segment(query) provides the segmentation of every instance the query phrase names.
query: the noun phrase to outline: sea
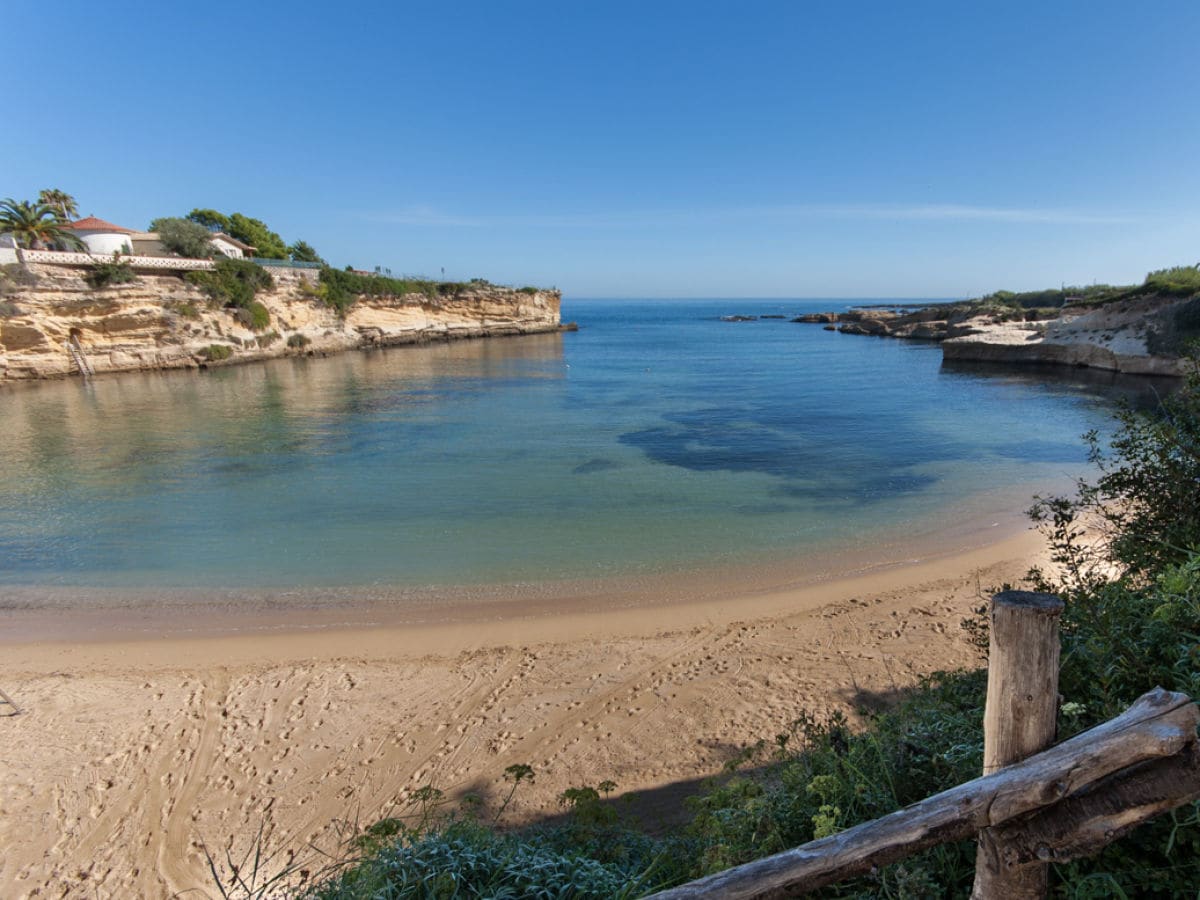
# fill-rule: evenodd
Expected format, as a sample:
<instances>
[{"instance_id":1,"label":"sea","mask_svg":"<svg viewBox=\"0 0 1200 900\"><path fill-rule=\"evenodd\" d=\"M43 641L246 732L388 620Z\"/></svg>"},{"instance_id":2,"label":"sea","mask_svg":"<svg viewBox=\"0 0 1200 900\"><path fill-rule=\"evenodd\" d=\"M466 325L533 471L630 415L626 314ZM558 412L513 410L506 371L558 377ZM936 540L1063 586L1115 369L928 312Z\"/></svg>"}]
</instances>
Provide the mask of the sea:
<instances>
[{"instance_id":1,"label":"sea","mask_svg":"<svg viewBox=\"0 0 1200 900\"><path fill-rule=\"evenodd\" d=\"M937 344L839 334L791 317L886 300L615 300L567 298L562 309L579 331L401 347L195 371L148 372L12 386L0 392L0 587L22 587L22 603L42 589L239 591L386 590L616 578L868 556L874 548L946 542L1014 526L1038 493L1065 492L1088 470L1083 433L1110 434L1117 404L1153 405L1171 383L1063 368L1035 369L944 363Z\"/></svg>"}]
</instances>

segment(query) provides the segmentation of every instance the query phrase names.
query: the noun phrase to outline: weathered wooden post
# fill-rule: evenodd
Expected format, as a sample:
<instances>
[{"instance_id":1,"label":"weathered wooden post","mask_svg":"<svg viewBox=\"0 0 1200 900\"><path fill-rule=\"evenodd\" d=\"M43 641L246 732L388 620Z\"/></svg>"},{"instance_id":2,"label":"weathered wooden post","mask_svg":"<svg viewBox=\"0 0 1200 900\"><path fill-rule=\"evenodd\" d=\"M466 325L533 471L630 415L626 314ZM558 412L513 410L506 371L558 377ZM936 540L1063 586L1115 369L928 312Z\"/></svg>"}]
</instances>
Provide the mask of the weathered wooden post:
<instances>
[{"instance_id":1,"label":"weathered wooden post","mask_svg":"<svg viewBox=\"0 0 1200 900\"><path fill-rule=\"evenodd\" d=\"M1063 601L1053 595L1018 591L996 593L990 604L990 641L984 731L984 776L1026 758L1050 746L1055 741L1060 653L1059 618L1064 607ZM973 900L1030 900L1046 897L1048 868L1037 863L1010 870L1002 864L1002 847L989 828L979 833Z\"/></svg>"}]
</instances>

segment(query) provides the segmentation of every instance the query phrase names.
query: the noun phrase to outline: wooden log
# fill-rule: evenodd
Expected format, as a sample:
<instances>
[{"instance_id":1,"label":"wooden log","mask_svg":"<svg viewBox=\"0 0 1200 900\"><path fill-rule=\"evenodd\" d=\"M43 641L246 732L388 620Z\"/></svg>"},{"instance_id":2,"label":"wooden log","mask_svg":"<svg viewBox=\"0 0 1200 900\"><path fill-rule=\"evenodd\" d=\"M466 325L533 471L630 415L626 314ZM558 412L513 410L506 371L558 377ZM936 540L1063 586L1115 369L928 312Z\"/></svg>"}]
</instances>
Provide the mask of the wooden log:
<instances>
[{"instance_id":1,"label":"wooden log","mask_svg":"<svg viewBox=\"0 0 1200 900\"><path fill-rule=\"evenodd\" d=\"M1009 591L996 594L990 604L988 681L984 725L984 776L1030 756L1053 744L1056 730L1060 649L1059 620L1065 604L1060 598L1044 593ZM1048 866L1030 865L1016 870L1002 864L1002 851L993 832L986 830L979 833L973 900L1041 900L1048 891Z\"/></svg>"},{"instance_id":2,"label":"wooden log","mask_svg":"<svg viewBox=\"0 0 1200 900\"><path fill-rule=\"evenodd\" d=\"M999 825L1057 802L1118 771L1154 759L1171 756L1195 742L1200 710L1184 695L1156 689L1140 697L1124 714L1024 761L950 789L874 821L864 823L834 835L655 894L656 900L679 900L697 898L772 898L796 896L871 870L940 844L969 838L982 829Z\"/></svg>"},{"instance_id":3,"label":"wooden log","mask_svg":"<svg viewBox=\"0 0 1200 900\"><path fill-rule=\"evenodd\" d=\"M1177 755L1144 763L1108 776L1075 795L1031 815L1013 820L993 829L1002 851L1004 865L1010 867L1042 862L1063 862L1092 855L1115 840L1154 817L1200 798L1200 744L1193 742Z\"/></svg>"}]
</instances>

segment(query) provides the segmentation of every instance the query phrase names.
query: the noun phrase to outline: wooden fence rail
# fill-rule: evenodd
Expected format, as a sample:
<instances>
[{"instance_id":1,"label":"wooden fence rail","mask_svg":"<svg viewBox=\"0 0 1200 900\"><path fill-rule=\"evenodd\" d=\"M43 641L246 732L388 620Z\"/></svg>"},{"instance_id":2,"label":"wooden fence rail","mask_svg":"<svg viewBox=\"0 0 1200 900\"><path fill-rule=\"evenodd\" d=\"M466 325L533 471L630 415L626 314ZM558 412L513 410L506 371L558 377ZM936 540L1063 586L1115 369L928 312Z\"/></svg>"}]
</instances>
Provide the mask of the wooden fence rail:
<instances>
[{"instance_id":1,"label":"wooden fence rail","mask_svg":"<svg viewBox=\"0 0 1200 900\"><path fill-rule=\"evenodd\" d=\"M1164 812L1200 798L1200 745L1196 742L1200 711L1188 696L1157 688L1139 698L1121 715L1066 741L888 815L798 847L653 895L654 900L793 897L856 876L944 843L980 837L974 898L1012 900L1044 896L1046 864L1089 856L1138 825ZM993 638L989 660L988 706L985 715L985 764L997 765L1002 757L1028 754L1019 747L1046 741L1046 705L1057 707L1058 617L1062 602L1046 595L1005 592L992 599Z\"/></svg>"}]
</instances>

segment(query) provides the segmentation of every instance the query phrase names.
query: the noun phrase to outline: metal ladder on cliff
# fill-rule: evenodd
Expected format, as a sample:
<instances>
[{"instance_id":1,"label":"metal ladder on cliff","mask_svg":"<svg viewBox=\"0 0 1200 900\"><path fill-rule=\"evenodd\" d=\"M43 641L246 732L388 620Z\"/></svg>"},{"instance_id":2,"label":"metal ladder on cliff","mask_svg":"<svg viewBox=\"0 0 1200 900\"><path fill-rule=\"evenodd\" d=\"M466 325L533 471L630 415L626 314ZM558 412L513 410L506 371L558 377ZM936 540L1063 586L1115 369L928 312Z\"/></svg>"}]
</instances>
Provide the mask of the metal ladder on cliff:
<instances>
[{"instance_id":1,"label":"metal ladder on cliff","mask_svg":"<svg viewBox=\"0 0 1200 900\"><path fill-rule=\"evenodd\" d=\"M78 371L85 379L89 379L94 375L94 371L91 365L88 361L80 345L77 337L72 336L66 344L68 352Z\"/></svg>"}]
</instances>

